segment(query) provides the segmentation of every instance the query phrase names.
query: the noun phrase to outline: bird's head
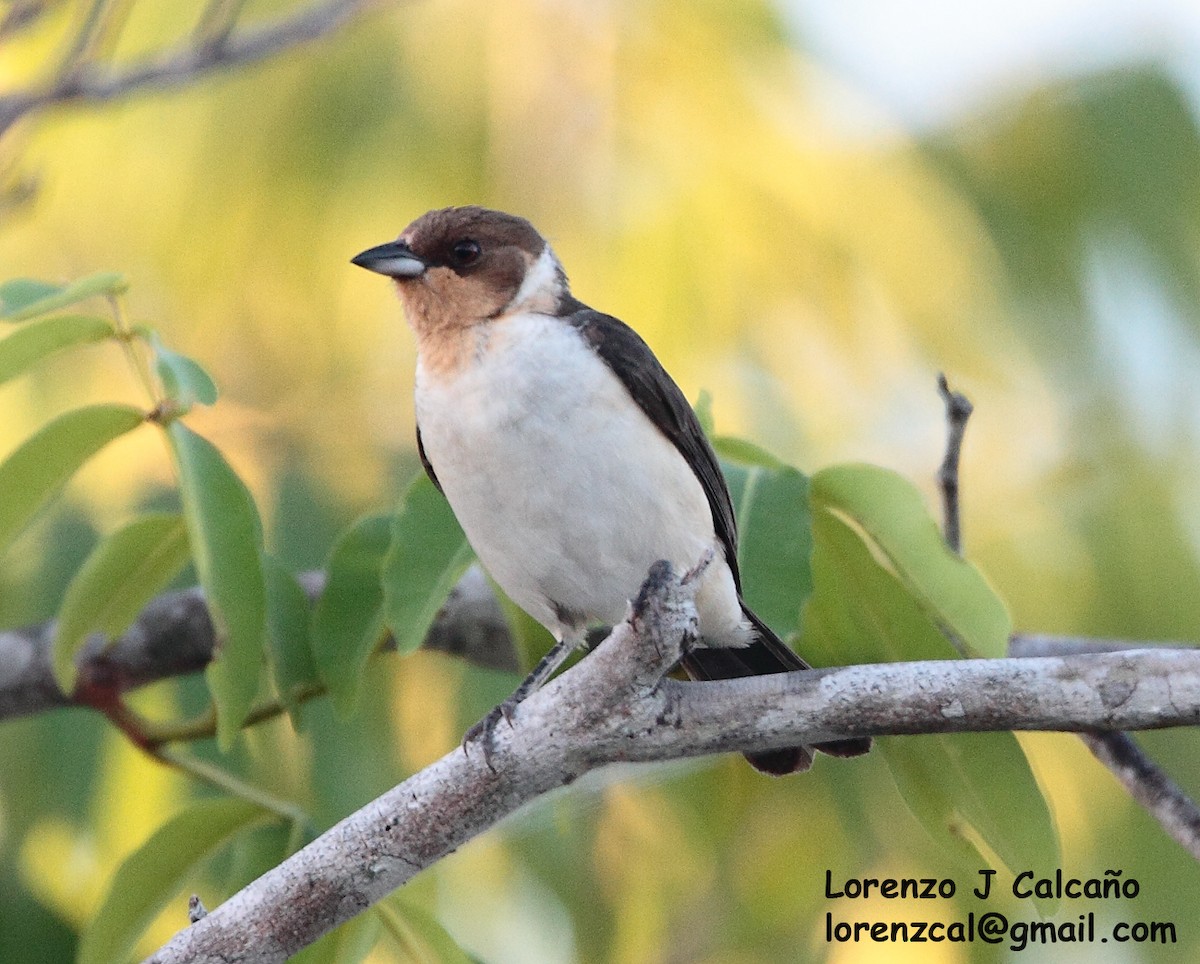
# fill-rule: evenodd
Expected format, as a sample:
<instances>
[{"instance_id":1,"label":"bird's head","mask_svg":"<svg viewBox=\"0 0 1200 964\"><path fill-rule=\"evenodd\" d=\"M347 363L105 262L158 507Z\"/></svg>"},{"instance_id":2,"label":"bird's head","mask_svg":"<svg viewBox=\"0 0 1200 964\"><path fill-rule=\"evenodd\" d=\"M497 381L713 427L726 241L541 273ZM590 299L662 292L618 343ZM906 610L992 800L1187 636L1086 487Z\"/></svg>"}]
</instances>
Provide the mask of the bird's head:
<instances>
[{"instance_id":1,"label":"bird's head","mask_svg":"<svg viewBox=\"0 0 1200 964\"><path fill-rule=\"evenodd\" d=\"M568 290L565 274L545 239L525 219L479 206L444 208L428 212L411 223L396 240L368 249L352 259L354 264L394 279L409 320L419 337L438 337L519 311L555 312Z\"/></svg>"}]
</instances>

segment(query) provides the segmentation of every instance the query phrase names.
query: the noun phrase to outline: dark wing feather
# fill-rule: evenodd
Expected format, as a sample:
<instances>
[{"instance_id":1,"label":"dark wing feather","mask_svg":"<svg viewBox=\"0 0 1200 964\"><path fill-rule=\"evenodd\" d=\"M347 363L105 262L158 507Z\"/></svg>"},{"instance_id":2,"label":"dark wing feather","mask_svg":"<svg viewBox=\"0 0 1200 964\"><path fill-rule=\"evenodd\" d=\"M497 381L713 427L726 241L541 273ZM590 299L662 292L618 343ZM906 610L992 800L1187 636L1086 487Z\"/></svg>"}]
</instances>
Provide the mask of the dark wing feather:
<instances>
[{"instance_id":1,"label":"dark wing feather","mask_svg":"<svg viewBox=\"0 0 1200 964\"><path fill-rule=\"evenodd\" d=\"M416 438L418 454L422 465L429 479L440 492L443 492L442 487L430 462L427 456L424 448L419 423L416 427Z\"/></svg>"},{"instance_id":2,"label":"dark wing feather","mask_svg":"<svg viewBox=\"0 0 1200 964\"><path fill-rule=\"evenodd\" d=\"M737 559L737 529L728 489L714 452L686 398L639 335L623 322L572 299L562 306L562 317L576 328L620 380L638 406L683 455L701 483L710 507L715 533L722 546L740 598L741 588ZM765 623L742 602L743 613L756 630L754 642L744 648L695 648L683 656L683 667L694 679L724 679L808 669L810 665L784 644ZM812 765L810 748L800 746L746 756L750 763L763 772L781 774L802 771ZM855 756L870 749L871 739L850 739L818 744L814 747L835 756Z\"/></svg>"},{"instance_id":3,"label":"dark wing feather","mask_svg":"<svg viewBox=\"0 0 1200 964\"><path fill-rule=\"evenodd\" d=\"M756 639L750 646L737 648L694 648L685 653L682 659L682 666L693 679L727 679L811 669L810 665L782 641L743 601L742 608L743 614L756 630ZM811 754L808 747L800 746L757 754L746 754L748 761L759 771L780 775L806 770L811 764ZM873 741L867 737L816 743L813 747L827 754L840 757L851 757L868 753Z\"/></svg>"},{"instance_id":4,"label":"dark wing feather","mask_svg":"<svg viewBox=\"0 0 1200 964\"><path fill-rule=\"evenodd\" d=\"M680 452L694 471L704 490L712 515L715 533L723 548L739 593L741 588L737 559L737 535L735 519L728 490L716 456L690 404L642 338L631 328L616 318L596 311L573 301L563 319L575 327L617 376L641 410Z\"/></svg>"}]
</instances>

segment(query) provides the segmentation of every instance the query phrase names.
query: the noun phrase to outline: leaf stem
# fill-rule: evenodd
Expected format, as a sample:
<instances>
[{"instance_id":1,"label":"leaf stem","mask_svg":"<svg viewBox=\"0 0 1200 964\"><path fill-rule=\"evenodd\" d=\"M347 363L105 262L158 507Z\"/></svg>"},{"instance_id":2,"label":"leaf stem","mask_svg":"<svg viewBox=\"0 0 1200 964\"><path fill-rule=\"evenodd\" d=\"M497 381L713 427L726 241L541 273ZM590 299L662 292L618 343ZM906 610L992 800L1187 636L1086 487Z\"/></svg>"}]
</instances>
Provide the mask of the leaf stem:
<instances>
[{"instance_id":1,"label":"leaf stem","mask_svg":"<svg viewBox=\"0 0 1200 964\"><path fill-rule=\"evenodd\" d=\"M214 737L216 733L216 715L211 703L208 708L193 718L177 722L146 724L143 731L144 741L152 752L169 743L191 742ZM294 690L290 703L278 698L265 701L252 708L243 725L244 729L275 718L288 711L290 705L300 705L327 692L326 686L319 683L311 683Z\"/></svg>"},{"instance_id":2,"label":"leaf stem","mask_svg":"<svg viewBox=\"0 0 1200 964\"><path fill-rule=\"evenodd\" d=\"M278 798L252 785L215 765L196 757L174 751L164 746L163 731L169 732L169 728L156 727L128 705L114 690L97 687L91 690L89 699L86 704L102 712L128 739L154 759L225 792L256 804L305 828L312 826L309 816L298 806ZM215 715L210 711L188 724L199 730L207 716L212 718L206 736L215 733Z\"/></svg>"},{"instance_id":3,"label":"leaf stem","mask_svg":"<svg viewBox=\"0 0 1200 964\"><path fill-rule=\"evenodd\" d=\"M222 768L196 757L162 748L150 751L155 758L168 765L229 794L256 804L271 812L291 821L298 826L312 828L310 816L298 806L275 796L235 776Z\"/></svg>"},{"instance_id":4,"label":"leaf stem","mask_svg":"<svg viewBox=\"0 0 1200 964\"><path fill-rule=\"evenodd\" d=\"M158 389L147 360L137 349L134 343L138 336L128 323L120 299L115 296L109 295L108 299L113 315L117 339L131 367L139 379L150 400L154 410L159 410L165 401Z\"/></svg>"}]
</instances>

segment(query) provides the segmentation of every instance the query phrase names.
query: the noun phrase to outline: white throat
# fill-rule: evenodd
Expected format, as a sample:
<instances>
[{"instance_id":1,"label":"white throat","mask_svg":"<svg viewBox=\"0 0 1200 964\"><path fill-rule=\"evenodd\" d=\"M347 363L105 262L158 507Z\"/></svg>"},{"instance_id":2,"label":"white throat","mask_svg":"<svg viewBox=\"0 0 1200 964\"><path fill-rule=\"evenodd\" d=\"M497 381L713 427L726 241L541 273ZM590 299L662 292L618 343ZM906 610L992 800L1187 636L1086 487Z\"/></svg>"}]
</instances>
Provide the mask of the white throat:
<instances>
[{"instance_id":1,"label":"white throat","mask_svg":"<svg viewBox=\"0 0 1200 964\"><path fill-rule=\"evenodd\" d=\"M536 261L530 266L518 291L501 314L507 315L521 312L548 313L556 307L563 293L563 271L548 242Z\"/></svg>"}]
</instances>

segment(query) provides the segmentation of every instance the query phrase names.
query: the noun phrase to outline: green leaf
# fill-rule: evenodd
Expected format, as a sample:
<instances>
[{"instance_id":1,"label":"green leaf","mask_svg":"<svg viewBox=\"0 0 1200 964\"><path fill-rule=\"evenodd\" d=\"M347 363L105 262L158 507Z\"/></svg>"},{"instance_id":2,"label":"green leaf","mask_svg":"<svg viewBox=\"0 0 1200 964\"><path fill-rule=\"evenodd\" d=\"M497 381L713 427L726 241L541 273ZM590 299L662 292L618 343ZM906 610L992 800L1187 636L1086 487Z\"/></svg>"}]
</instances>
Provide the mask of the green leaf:
<instances>
[{"instance_id":1,"label":"green leaf","mask_svg":"<svg viewBox=\"0 0 1200 964\"><path fill-rule=\"evenodd\" d=\"M9 455L0 467L0 553L4 550L86 461L112 440L142 424L145 419L144 412L129 406L105 404L78 409L64 414L46 425Z\"/></svg>"},{"instance_id":2,"label":"green leaf","mask_svg":"<svg viewBox=\"0 0 1200 964\"><path fill-rule=\"evenodd\" d=\"M87 558L69 585L57 620L53 649L53 663L56 679L63 692L70 694L74 688L76 672L75 656L90 634L99 630L111 640L125 631L150 599L177 575L189 558L186 530L182 517L174 514L152 514L135 520L102 540Z\"/></svg>"},{"instance_id":3,"label":"green leaf","mask_svg":"<svg viewBox=\"0 0 1200 964\"><path fill-rule=\"evenodd\" d=\"M391 896L378 903L374 909L387 933L398 945L406 960L428 964L472 964L473 959L456 942L434 916L415 904Z\"/></svg>"},{"instance_id":4,"label":"green leaf","mask_svg":"<svg viewBox=\"0 0 1200 964\"><path fill-rule=\"evenodd\" d=\"M399 653L408 653L419 647L451 590L473 560L473 554L448 503L423 473L410 486L393 521L391 545L384 562L383 580L385 624L392 633Z\"/></svg>"},{"instance_id":5,"label":"green leaf","mask_svg":"<svg viewBox=\"0 0 1200 964\"><path fill-rule=\"evenodd\" d=\"M0 285L0 318L8 319L12 314L64 290L65 286L36 280L23 278L11 280Z\"/></svg>"},{"instance_id":6,"label":"green leaf","mask_svg":"<svg viewBox=\"0 0 1200 964\"><path fill-rule=\"evenodd\" d=\"M381 572L391 539L392 519L390 515L372 515L359 520L339 537L329 558L327 584L313 611L313 650L321 677L330 691L336 710L345 717L356 709L363 674L368 660L385 634L383 611L384 601Z\"/></svg>"},{"instance_id":7,"label":"green leaf","mask_svg":"<svg viewBox=\"0 0 1200 964\"><path fill-rule=\"evenodd\" d=\"M754 451L750 462L724 460L721 465L729 487L738 527L738 560L746 603L783 639L798 631L801 607L812 588L810 568L811 538L807 477L767 455L770 464L764 468L762 459Z\"/></svg>"},{"instance_id":8,"label":"green leaf","mask_svg":"<svg viewBox=\"0 0 1200 964\"><path fill-rule=\"evenodd\" d=\"M113 335L114 330L110 322L100 317L81 315L68 315L46 319L17 329L0 343L0 384L23 373L45 357L67 347L102 340Z\"/></svg>"},{"instance_id":9,"label":"green leaf","mask_svg":"<svg viewBox=\"0 0 1200 964\"><path fill-rule=\"evenodd\" d=\"M245 800L228 798L195 801L163 825L139 848L124 861L116 873L101 908L91 919L81 938L76 964L112 964L130 959L140 936L167 905L202 861L225 845L236 835L268 815L262 808Z\"/></svg>"},{"instance_id":10,"label":"green leaf","mask_svg":"<svg viewBox=\"0 0 1200 964\"><path fill-rule=\"evenodd\" d=\"M885 559L895 575L937 625L945 627L951 640L966 655L1004 657L1012 625L1006 607L976 568L949 549L916 488L895 473L868 465L845 465L822 470L813 480L813 507L851 520L877 555ZM909 654L900 658L916 658Z\"/></svg>"},{"instance_id":11,"label":"green leaf","mask_svg":"<svg viewBox=\"0 0 1200 964\"><path fill-rule=\"evenodd\" d=\"M228 750L252 706L261 677L266 618L266 594L261 555L262 534L258 513L250 493L219 452L212 444L176 420L166 430L177 466L184 513L196 568L216 629L219 643L215 658L206 669L206 677L217 711L217 739L222 750Z\"/></svg>"},{"instance_id":12,"label":"green leaf","mask_svg":"<svg viewBox=\"0 0 1200 964\"><path fill-rule=\"evenodd\" d=\"M731 436L719 436L712 439L712 443L717 454L724 460L742 463L748 466L757 466L768 469L780 469L786 467L786 464L758 445L747 440Z\"/></svg>"},{"instance_id":13,"label":"green leaf","mask_svg":"<svg viewBox=\"0 0 1200 964\"><path fill-rule=\"evenodd\" d=\"M948 636L967 642L974 650L992 646L991 634L1007 631L1005 609L972 566L946 550L932 518L914 508L920 499L908 483L889 472L860 465L820 471L811 481L814 591L805 610L803 649L822 663L949 659L959 656ZM883 738L876 742L904 799L930 835L950 853L974 865L985 858L974 849L978 837L1010 870L1055 867L1059 845L1049 810L1017 740L1010 732Z\"/></svg>"},{"instance_id":14,"label":"green leaf","mask_svg":"<svg viewBox=\"0 0 1200 964\"><path fill-rule=\"evenodd\" d=\"M185 410L196 404L213 405L218 397L218 391L211 377L204 368L191 358L167 349L156 332L150 331L148 339L155 355L155 367L166 394Z\"/></svg>"},{"instance_id":15,"label":"green leaf","mask_svg":"<svg viewBox=\"0 0 1200 964\"><path fill-rule=\"evenodd\" d=\"M277 819L248 827L232 841L226 853L219 862L220 871L209 875L223 892L231 894L236 893L276 867L295 851L292 844L297 835L295 820Z\"/></svg>"},{"instance_id":16,"label":"green leaf","mask_svg":"<svg viewBox=\"0 0 1200 964\"><path fill-rule=\"evenodd\" d=\"M361 964L378 942L382 927L379 917L370 909L346 922L294 956L288 959L291 964Z\"/></svg>"},{"instance_id":17,"label":"green leaf","mask_svg":"<svg viewBox=\"0 0 1200 964\"><path fill-rule=\"evenodd\" d=\"M101 295L117 295L127 290L128 284L124 277L116 273L106 272L92 275L65 285L60 285L28 279L17 279L0 286L0 319L14 322L20 321L73 305L90 297Z\"/></svg>"},{"instance_id":18,"label":"green leaf","mask_svg":"<svg viewBox=\"0 0 1200 964\"><path fill-rule=\"evenodd\" d=\"M294 728L299 729L299 704L296 695L317 685L319 678L312 651L310 631L310 607L308 597L294 575L275 558L269 555L264 557L264 570L266 585L268 639L271 667L276 689L288 711Z\"/></svg>"}]
</instances>

